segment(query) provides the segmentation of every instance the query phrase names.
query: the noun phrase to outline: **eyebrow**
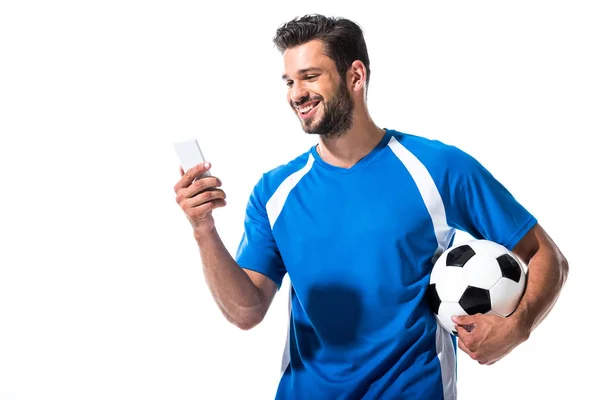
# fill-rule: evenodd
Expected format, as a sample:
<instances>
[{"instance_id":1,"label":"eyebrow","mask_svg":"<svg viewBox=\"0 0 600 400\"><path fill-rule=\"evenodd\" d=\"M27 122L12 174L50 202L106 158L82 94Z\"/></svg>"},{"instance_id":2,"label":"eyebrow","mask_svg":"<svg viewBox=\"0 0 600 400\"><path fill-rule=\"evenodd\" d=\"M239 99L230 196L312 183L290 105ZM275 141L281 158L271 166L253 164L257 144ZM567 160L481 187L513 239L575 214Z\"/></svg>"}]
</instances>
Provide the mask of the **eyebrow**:
<instances>
[{"instance_id":1,"label":"eyebrow","mask_svg":"<svg viewBox=\"0 0 600 400\"><path fill-rule=\"evenodd\" d=\"M316 67L311 67L307 68L301 69L297 71L297 74L303 74L307 72L322 72L323 70L322 68ZM289 79L288 75L284 73L282 76L283 81L284 80Z\"/></svg>"}]
</instances>

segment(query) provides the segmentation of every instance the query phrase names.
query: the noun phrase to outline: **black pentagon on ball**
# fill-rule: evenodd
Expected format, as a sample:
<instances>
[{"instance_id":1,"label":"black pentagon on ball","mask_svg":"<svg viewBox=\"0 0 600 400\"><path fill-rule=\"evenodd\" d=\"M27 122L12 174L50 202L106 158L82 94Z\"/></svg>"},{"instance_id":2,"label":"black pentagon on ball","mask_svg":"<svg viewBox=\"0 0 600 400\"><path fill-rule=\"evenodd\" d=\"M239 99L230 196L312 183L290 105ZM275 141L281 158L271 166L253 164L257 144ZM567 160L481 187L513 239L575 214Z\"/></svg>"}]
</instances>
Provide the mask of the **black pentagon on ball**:
<instances>
[{"instance_id":1,"label":"black pentagon on ball","mask_svg":"<svg viewBox=\"0 0 600 400\"><path fill-rule=\"evenodd\" d=\"M516 282L519 282L521 275L521 269L517 261L511 255L507 254L502 254L504 255L498 257L497 260L501 270L502 276L506 278L510 279Z\"/></svg>"},{"instance_id":2,"label":"black pentagon on ball","mask_svg":"<svg viewBox=\"0 0 600 400\"><path fill-rule=\"evenodd\" d=\"M446 266L463 267L469 259L471 259L475 254L474 250L468 245L462 245L457 247L449 252L446 258Z\"/></svg>"},{"instance_id":3,"label":"black pentagon on ball","mask_svg":"<svg viewBox=\"0 0 600 400\"><path fill-rule=\"evenodd\" d=\"M465 290L459 301L459 304L467 314L472 315L479 313L484 314L491 310L491 301L489 291L478 287L468 286Z\"/></svg>"},{"instance_id":4,"label":"black pentagon on ball","mask_svg":"<svg viewBox=\"0 0 600 400\"><path fill-rule=\"evenodd\" d=\"M435 284L430 284L427 289L426 298L429 305L432 311L436 314L438 314L439 309L441 302L441 300L437 292Z\"/></svg>"}]
</instances>

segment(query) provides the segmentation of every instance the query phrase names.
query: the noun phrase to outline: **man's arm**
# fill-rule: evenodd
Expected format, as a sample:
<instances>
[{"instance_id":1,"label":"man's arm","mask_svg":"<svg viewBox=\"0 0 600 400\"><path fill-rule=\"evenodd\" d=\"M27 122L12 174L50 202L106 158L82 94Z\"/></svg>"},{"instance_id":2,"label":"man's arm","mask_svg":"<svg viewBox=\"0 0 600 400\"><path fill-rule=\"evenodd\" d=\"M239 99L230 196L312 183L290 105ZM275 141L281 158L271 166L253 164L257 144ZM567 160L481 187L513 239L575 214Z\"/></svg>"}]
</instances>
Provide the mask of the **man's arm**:
<instances>
[{"instance_id":1,"label":"man's arm","mask_svg":"<svg viewBox=\"0 0 600 400\"><path fill-rule=\"evenodd\" d=\"M528 278L525 292L515 312L506 318L479 314L471 316L457 316L452 319L457 325L459 347L471 357L481 364L492 364L502 358L521 343L528 339L531 333L547 315L555 303L567 278L568 272L568 264L564 256L556 245L540 225L536 224L517 244L512 251L528 265Z\"/></svg>"},{"instance_id":2,"label":"man's arm","mask_svg":"<svg viewBox=\"0 0 600 400\"><path fill-rule=\"evenodd\" d=\"M213 297L224 316L232 323L241 329L251 329L262 321L270 306L277 290L276 284L266 276L254 271L242 269L236 262L225 247L216 230L214 229L205 235L195 235L200 251L205 279Z\"/></svg>"},{"instance_id":3,"label":"man's arm","mask_svg":"<svg viewBox=\"0 0 600 400\"><path fill-rule=\"evenodd\" d=\"M554 305L567 278L569 269L567 260L553 241L540 225L536 224L513 249L514 253L528 265L528 277L526 291L517 308L511 317L520 321L521 325L527 336L532 332L547 315Z\"/></svg>"},{"instance_id":4,"label":"man's arm","mask_svg":"<svg viewBox=\"0 0 600 400\"><path fill-rule=\"evenodd\" d=\"M212 211L217 208L226 206L225 194L221 188L221 180L215 176L200 177L211 168L209 163L204 163L191 168L186 173L180 168L181 178L174 187L177 202L183 210L193 229L194 235L200 250L205 278L212 295L221 311L228 320L240 328L246 330L252 328L262 321L272 301L277 288L275 282L261 274L241 268L226 249L216 230Z\"/></svg>"}]
</instances>

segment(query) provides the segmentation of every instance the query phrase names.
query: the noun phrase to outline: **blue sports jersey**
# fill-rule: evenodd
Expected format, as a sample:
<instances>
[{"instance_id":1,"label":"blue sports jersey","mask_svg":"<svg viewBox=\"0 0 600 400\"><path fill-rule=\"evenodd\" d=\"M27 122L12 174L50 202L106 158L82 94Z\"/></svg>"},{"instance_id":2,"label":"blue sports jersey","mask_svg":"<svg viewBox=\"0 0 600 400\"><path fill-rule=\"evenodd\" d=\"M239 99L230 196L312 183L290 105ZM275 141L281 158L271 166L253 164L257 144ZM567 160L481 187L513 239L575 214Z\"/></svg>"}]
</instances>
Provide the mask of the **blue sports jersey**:
<instances>
[{"instance_id":1,"label":"blue sports jersey","mask_svg":"<svg viewBox=\"0 0 600 400\"><path fill-rule=\"evenodd\" d=\"M456 341L437 322L426 302L426 292L433 263L452 243L457 228L477 238L491 240L511 249L537 221L482 165L464 151L438 141L386 129L386 134L373 150L351 168L341 168L324 162L314 147L294 160L263 175L250 196L245 217L244 233L235 258L240 266L264 274L280 286L286 273L290 280L290 320L281 378L277 393L277 399L456 399Z\"/></svg>"}]
</instances>

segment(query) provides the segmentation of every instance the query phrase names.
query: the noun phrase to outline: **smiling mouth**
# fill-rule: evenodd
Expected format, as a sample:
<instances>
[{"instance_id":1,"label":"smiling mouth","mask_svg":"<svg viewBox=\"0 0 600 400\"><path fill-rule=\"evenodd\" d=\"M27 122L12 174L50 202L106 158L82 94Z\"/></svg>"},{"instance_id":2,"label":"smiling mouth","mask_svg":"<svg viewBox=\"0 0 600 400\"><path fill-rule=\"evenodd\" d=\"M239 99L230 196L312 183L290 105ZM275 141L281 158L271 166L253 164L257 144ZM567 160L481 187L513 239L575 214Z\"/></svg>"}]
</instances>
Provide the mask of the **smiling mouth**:
<instances>
[{"instance_id":1,"label":"smiling mouth","mask_svg":"<svg viewBox=\"0 0 600 400\"><path fill-rule=\"evenodd\" d=\"M320 101L316 101L308 105L297 107L297 111L301 118L307 118L311 116L315 113L315 110L320 103Z\"/></svg>"}]
</instances>

